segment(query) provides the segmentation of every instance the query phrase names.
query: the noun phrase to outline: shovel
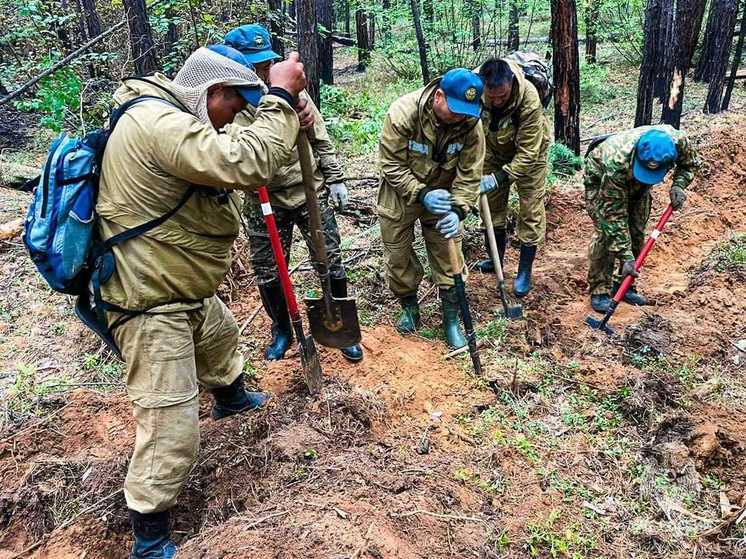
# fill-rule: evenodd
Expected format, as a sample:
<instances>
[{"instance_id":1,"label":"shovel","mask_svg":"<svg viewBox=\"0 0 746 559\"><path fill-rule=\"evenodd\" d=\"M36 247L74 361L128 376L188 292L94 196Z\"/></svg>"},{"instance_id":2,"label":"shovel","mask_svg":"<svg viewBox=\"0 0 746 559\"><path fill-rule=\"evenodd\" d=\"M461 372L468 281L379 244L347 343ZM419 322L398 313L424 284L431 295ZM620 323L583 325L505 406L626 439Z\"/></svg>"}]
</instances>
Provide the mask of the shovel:
<instances>
[{"instance_id":1,"label":"shovel","mask_svg":"<svg viewBox=\"0 0 746 559\"><path fill-rule=\"evenodd\" d=\"M451 267L453 271L453 276L460 309L470 355L475 373L478 377L482 375L482 368L477 345L476 335L473 325L461 269L460 260L454 239L448 239L448 248Z\"/></svg>"},{"instance_id":2,"label":"shovel","mask_svg":"<svg viewBox=\"0 0 746 559\"><path fill-rule=\"evenodd\" d=\"M315 340L328 347L342 349L360 343L361 337L355 298L351 297L336 298L332 296L327 252L325 244L324 233L316 190L314 184L311 149L306 132L301 130L298 137L297 145L309 216L313 243L322 289L322 296L307 296L305 300L311 332Z\"/></svg>"},{"instance_id":3,"label":"shovel","mask_svg":"<svg viewBox=\"0 0 746 559\"><path fill-rule=\"evenodd\" d=\"M512 306L508 304L507 294L502 266L497 248L488 200L486 194L480 194L480 211L486 231L491 259L492 259L497 279L497 287L503 307L504 315L511 320L516 320L523 317L523 310L521 305Z\"/></svg>"},{"instance_id":4,"label":"shovel","mask_svg":"<svg viewBox=\"0 0 746 559\"><path fill-rule=\"evenodd\" d=\"M594 329L598 329L610 336L614 333L613 329L608 326L608 322L614 313L619 303L621 302L634 281L635 277L628 275L623 280L602 320L595 319L591 315L586 318L585 323ZM645 260L673 212L673 207L669 204L661 217L655 227L635 261L635 271L639 272Z\"/></svg>"},{"instance_id":5,"label":"shovel","mask_svg":"<svg viewBox=\"0 0 746 559\"><path fill-rule=\"evenodd\" d=\"M260 187L258 191L260 203L271 242L272 250L279 274L281 284L295 334L299 344L299 351L306 384L310 394L315 395L320 392L322 384L322 372L320 363L312 336L305 337L303 329L302 321L294 293L275 220L266 187Z\"/></svg>"}]
</instances>

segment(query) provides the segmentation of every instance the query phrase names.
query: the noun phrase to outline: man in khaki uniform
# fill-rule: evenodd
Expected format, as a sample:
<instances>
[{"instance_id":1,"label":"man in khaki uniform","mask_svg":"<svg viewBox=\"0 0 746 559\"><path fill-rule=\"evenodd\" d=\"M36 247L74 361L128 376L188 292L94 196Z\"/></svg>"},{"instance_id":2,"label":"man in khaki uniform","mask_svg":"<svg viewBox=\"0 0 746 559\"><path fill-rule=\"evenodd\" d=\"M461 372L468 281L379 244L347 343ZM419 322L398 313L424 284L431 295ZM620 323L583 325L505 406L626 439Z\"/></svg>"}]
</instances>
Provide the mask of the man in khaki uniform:
<instances>
[{"instance_id":1,"label":"man in khaki uniform","mask_svg":"<svg viewBox=\"0 0 746 559\"><path fill-rule=\"evenodd\" d=\"M142 95L155 96L130 107L121 117L104 152L97 209L100 235L103 241L178 208L165 222L145 233L115 246L103 258L100 306L106 309L115 342L126 361L127 391L132 402L137 427L135 445L124 487L135 539L131 557L173 557L176 549L170 539L170 512L196 458L199 444L198 383L211 390L215 398L213 417L217 419L263 405L266 395L244 390L242 373L243 359L238 350L238 330L234 318L215 294L229 267L231 246L238 233L240 196L231 190L240 184L249 191L267 182L287 159L299 129L299 119L293 107L306 78L296 56L273 69L272 87L259 106L256 120L249 128L229 124L248 101L264 93L264 86L246 66L202 47L190 56L173 81L159 74L143 79L128 80L113 95L117 105ZM308 125L308 114L302 113L302 120Z\"/></svg>"},{"instance_id":2,"label":"man in khaki uniform","mask_svg":"<svg viewBox=\"0 0 746 559\"><path fill-rule=\"evenodd\" d=\"M313 175L321 213L333 297L347 298L347 279L341 256L339 231L334 212L329 202L330 197L339 209L344 209L348 198L347 190L333 144L328 134L321 115L305 90L300 96L314 116L314 126L308 132L313 154ZM272 321L272 341L265 351L267 360L279 360L283 358L293 339L292 328L287 306L283 293L260 203L255 195L249 194L245 198L244 212L249 223L250 256L265 310ZM274 214L285 257L289 258L295 225L301 231L317 272L322 272L316 260L304 187L297 148L293 148L291 157L267 185ZM272 51L270 33L258 23L239 27L225 35L225 43L242 52L249 63L253 64L259 77L270 84L269 71L279 55ZM256 109L250 104L235 118L234 123L246 126L254 121ZM349 360L355 362L364 358L361 346L356 344L340 351Z\"/></svg>"},{"instance_id":3,"label":"man in khaki uniform","mask_svg":"<svg viewBox=\"0 0 746 559\"><path fill-rule=\"evenodd\" d=\"M460 253L460 223L476 205L484 153L484 136L478 120L481 104L482 83L477 75L465 69L454 69L421 89L401 97L390 108L385 119L379 148L380 182L377 205L386 262L387 285L400 300L402 309L396 328L402 333L412 333L418 328L420 317L416 291L423 276L423 269L414 250L414 222L420 220L433 279L440 289L443 325L447 343L452 347L461 347L467 344L459 325L457 296L448 253L448 238L455 238Z\"/></svg>"},{"instance_id":4,"label":"man in khaki uniform","mask_svg":"<svg viewBox=\"0 0 746 559\"><path fill-rule=\"evenodd\" d=\"M544 241L546 225L544 198L548 164L547 157L550 138L549 124L536 88L526 77L518 64L508 59L490 59L480 67L479 74L485 85L484 89L482 121L486 142L486 152L480 191L487 194L499 256L502 263L507 243L506 228L510 185L515 184L519 199L519 212L517 224L517 235L521 243L518 273L513 283L515 296L524 297L531 288L532 267L538 245ZM493 261L489 258L476 265L478 270L488 273L495 273ZM489 246L485 240L488 256Z\"/></svg>"}]
</instances>

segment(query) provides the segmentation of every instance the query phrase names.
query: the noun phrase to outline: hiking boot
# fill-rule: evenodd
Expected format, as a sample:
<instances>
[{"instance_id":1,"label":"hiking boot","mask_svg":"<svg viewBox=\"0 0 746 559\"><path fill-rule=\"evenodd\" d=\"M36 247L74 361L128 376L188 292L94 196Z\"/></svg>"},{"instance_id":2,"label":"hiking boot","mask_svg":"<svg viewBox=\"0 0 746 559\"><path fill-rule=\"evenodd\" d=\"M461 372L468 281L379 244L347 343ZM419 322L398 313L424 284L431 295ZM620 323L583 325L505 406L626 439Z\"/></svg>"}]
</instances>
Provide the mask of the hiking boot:
<instances>
[{"instance_id":1,"label":"hiking boot","mask_svg":"<svg viewBox=\"0 0 746 559\"><path fill-rule=\"evenodd\" d=\"M504 267L504 255L506 248L507 239L506 234L506 230L501 228L493 228L497 247L498 255L502 266ZM494 263L491 257L489 242L486 232L485 233L485 245L488 257L488 258L478 262L475 268L483 273L495 273Z\"/></svg>"},{"instance_id":2,"label":"hiking boot","mask_svg":"<svg viewBox=\"0 0 746 559\"><path fill-rule=\"evenodd\" d=\"M649 304L648 299L644 296L638 293L635 286L632 284L625 294L624 301L625 303L636 306L645 306ZM619 286L618 285L614 287L614 292L618 291Z\"/></svg>"},{"instance_id":3,"label":"hiking boot","mask_svg":"<svg viewBox=\"0 0 746 559\"><path fill-rule=\"evenodd\" d=\"M527 295L532 287L531 278L533 265L537 249L535 246L521 244L518 272L513 283L513 289L516 297L521 298Z\"/></svg>"},{"instance_id":4,"label":"hiking boot","mask_svg":"<svg viewBox=\"0 0 746 559\"><path fill-rule=\"evenodd\" d=\"M347 282L346 277L337 278L335 277L330 277L330 281L332 296L339 299L347 298L348 296ZM354 344L354 345L341 349L341 352L346 359L352 362L360 362L363 358L363 351L359 344Z\"/></svg>"},{"instance_id":5,"label":"hiking boot","mask_svg":"<svg viewBox=\"0 0 746 559\"><path fill-rule=\"evenodd\" d=\"M291 323L284 295L281 286L278 282L271 282L271 283L260 285L259 289L263 305L265 310L272 321L271 331L272 337L271 343L265 350L265 359L272 361L283 359L293 340L292 329Z\"/></svg>"},{"instance_id":6,"label":"hiking boot","mask_svg":"<svg viewBox=\"0 0 746 559\"><path fill-rule=\"evenodd\" d=\"M130 509L129 513L131 526L134 534L134 542L129 559L172 559L176 554L177 549L170 537L170 510L153 513L143 514Z\"/></svg>"},{"instance_id":7,"label":"hiking boot","mask_svg":"<svg viewBox=\"0 0 746 559\"><path fill-rule=\"evenodd\" d=\"M415 332L420 326L420 313L416 293L415 295L407 296L400 298L400 302L402 309L399 315L396 327L397 331L402 334L410 334Z\"/></svg>"},{"instance_id":8,"label":"hiking boot","mask_svg":"<svg viewBox=\"0 0 746 559\"><path fill-rule=\"evenodd\" d=\"M232 415L259 408L265 404L269 398L267 394L260 392L247 391L244 386L244 379L242 373L229 385L212 389L212 392L215 399L212 410L212 415L213 419L218 420Z\"/></svg>"},{"instance_id":9,"label":"hiking boot","mask_svg":"<svg viewBox=\"0 0 746 559\"><path fill-rule=\"evenodd\" d=\"M591 306L594 311L604 314L609 310L612 300L609 294L592 294L591 297Z\"/></svg>"},{"instance_id":10,"label":"hiking boot","mask_svg":"<svg viewBox=\"0 0 746 559\"><path fill-rule=\"evenodd\" d=\"M442 309L442 324L447 344L450 348L457 349L467 345L467 341L461 329L459 314L458 296L454 287L447 290L441 290L440 294Z\"/></svg>"}]
</instances>

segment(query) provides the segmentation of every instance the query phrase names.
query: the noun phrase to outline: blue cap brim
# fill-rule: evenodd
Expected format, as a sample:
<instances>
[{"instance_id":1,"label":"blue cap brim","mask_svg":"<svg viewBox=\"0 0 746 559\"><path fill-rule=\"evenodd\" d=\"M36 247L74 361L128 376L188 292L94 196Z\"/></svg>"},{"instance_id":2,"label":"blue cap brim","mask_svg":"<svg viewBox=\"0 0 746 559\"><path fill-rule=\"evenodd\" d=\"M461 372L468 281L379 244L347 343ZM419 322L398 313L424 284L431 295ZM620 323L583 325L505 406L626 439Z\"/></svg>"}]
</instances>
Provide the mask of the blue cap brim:
<instances>
[{"instance_id":1,"label":"blue cap brim","mask_svg":"<svg viewBox=\"0 0 746 559\"><path fill-rule=\"evenodd\" d=\"M247 102L249 104L254 107L257 107L263 95L263 90L259 87L253 87L244 86L240 87L236 87L236 89L239 93Z\"/></svg>"},{"instance_id":2,"label":"blue cap brim","mask_svg":"<svg viewBox=\"0 0 746 559\"><path fill-rule=\"evenodd\" d=\"M635 158L633 166L633 175L636 180L644 184L650 185L654 185L662 182L665 177L670 170L672 166L662 166L658 169L652 170L643 165L639 159Z\"/></svg>"},{"instance_id":3,"label":"blue cap brim","mask_svg":"<svg viewBox=\"0 0 746 559\"><path fill-rule=\"evenodd\" d=\"M241 51L245 58L252 64L256 64L268 61L273 60L281 59L282 57L270 49L257 52L245 51Z\"/></svg>"},{"instance_id":4,"label":"blue cap brim","mask_svg":"<svg viewBox=\"0 0 746 559\"><path fill-rule=\"evenodd\" d=\"M474 102L470 102L460 99L453 98L446 95L447 105L450 111L456 114L463 115L474 118L479 118L481 114L481 103L478 99Z\"/></svg>"}]
</instances>

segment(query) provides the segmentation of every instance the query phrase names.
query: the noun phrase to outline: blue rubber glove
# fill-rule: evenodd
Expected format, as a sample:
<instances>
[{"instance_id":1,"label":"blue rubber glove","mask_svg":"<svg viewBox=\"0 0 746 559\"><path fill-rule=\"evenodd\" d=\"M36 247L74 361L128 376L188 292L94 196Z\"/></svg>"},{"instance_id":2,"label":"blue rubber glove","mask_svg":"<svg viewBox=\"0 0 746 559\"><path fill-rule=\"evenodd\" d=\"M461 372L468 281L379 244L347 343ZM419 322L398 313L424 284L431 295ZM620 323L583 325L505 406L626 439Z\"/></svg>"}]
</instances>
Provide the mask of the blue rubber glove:
<instances>
[{"instance_id":1,"label":"blue rubber glove","mask_svg":"<svg viewBox=\"0 0 746 559\"><path fill-rule=\"evenodd\" d=\"M458 215L456 212L450 211L436 223L437 230L447 239L453 238L459 231L460 220Z\"/></svg>"},{"instance_id":2,"label":"blue rubber glove","mask_svg":"<svg viewBox=\"0 0 746 559\"><path fill-rule=\"evenodd\" d=\"M498 185L497 180L494 174L489 174L481 177L480 186L479 190L480 194L484 194L489 192L495 189Z\"/></svg>"},{"instance_id":3,"label":"blue rubber glove","mask_svg":"<svg viewBox=\"0 0 746 559\"><path fill-rule=\"evenodd\" d=\"M451 193L444 189L436 189L427 193L423 198L422 202L426 210L431 213L437 215L446 214L451 211Z\"/></svg>"}]
</instances>

